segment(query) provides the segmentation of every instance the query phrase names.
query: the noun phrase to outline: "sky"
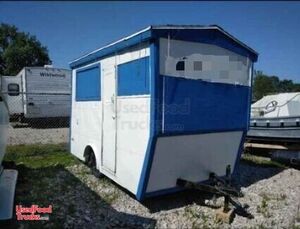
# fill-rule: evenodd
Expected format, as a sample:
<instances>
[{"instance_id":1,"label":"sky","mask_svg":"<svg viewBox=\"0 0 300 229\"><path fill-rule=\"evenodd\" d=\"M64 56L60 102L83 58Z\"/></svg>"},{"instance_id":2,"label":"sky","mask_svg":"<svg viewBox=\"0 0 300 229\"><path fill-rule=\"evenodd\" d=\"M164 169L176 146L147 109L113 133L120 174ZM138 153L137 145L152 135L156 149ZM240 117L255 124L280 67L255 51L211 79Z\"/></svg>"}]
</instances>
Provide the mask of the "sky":
<instances>
[{"instance_id":1,"label":"sky","mask_svg":"<svg viewBox=\"0 0 300 229\"><path fill-rule=\"evenodd\" d=\"M69 62L87 53L151 25L160 24L195 24L206 25L217 24L259 53L258 61L255 65L255 70L260 70L269 75L274 75L300 83L300 2L177 2L57 2L0 2L0 22L16 25L20 31L24 31L36 36L42 44L48 47L50 57L55 67L69 68Z\"/></svg>"}]
</instances>

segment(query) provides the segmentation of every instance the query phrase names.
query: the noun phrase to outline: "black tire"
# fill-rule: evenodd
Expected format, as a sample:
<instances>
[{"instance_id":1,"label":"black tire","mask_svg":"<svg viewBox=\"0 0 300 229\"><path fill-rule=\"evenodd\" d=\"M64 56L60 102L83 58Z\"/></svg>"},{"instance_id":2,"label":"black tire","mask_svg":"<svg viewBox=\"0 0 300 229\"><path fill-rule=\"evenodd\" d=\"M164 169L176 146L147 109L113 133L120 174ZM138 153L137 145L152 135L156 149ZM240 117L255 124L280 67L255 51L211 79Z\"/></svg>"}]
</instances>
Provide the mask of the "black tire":
<instances>
[{"instance_id":1,"label":"black tire","mask_svg":"<svg viewBox=\"0 0 300 229\"><path fill-rule=\"evenodd\" d=\"M85 164L91 169L91 173L96 177L99 178L103 177L102 173L97 169L96 162L96 158L94 153L92 149L89 149L84 155L85 160Z\"/></svg>"}]
</instances>

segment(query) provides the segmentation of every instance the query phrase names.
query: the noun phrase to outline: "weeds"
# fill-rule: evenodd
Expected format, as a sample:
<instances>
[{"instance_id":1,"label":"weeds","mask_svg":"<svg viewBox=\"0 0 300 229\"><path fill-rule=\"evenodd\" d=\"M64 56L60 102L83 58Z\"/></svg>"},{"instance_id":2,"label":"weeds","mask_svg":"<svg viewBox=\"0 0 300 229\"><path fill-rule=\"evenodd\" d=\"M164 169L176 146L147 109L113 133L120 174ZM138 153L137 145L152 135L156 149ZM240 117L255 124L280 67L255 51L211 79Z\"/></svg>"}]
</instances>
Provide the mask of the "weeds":
<instances>
[{"instance_id":1,"label":"weeds","mask_svg":"<svg viewBox=\"0 0 300 229\"><path fill-rule=\"evenodd\" d=\"M4 158L3 164L9 166L16 165L14 166L18 171L18 180L16 188L15 203L29 208L33 203L42 207L46 207L53 204L53 213L49 216L51 220L50 224L54 227L61 226L61 220L58 207L62 204L59 198L60 193L66 193L73 187L69 187L79 182L76 178L66 171L64 167L76 164L80 162L67 151L65 145L61 144L56 145L50 144L45 145L25 145L7 146L7 152ZM38 222L20 222L20 224L24 224L31 228L42 228L45 222L40 221ZM74 214L76 209L75 206L69 205L67 209L68 214Z\"/></svg>"},{"instance_id":2,"label":"weeds","mask_svg":"<svg viewBox=\"0 0 300 229\"><path fill-rule=\"evenodd\" d=\"M119 195L118 191L114 190L113 192L107 193L103 195L101 195L102 199L108 204L110 205L112 204L118 199Z\"/></svg>"},{"instance_id":3,"label":"weeds","mask_svg":"<svg viewBox=\"0 0 300 229\"><path fill-rule=\"evenodd\" d=\"M241 160L245 163L250 164L255 166L268 167L275 167L282 168L286 168L288 167L278 162L273 161L268 158L257 156L245 153L243 154L242 155Z\"/></svg>"},{"instance_id":4,"label":"weeds","mask_svg":"<svg viewBox=\"0 0 300 229\"><path fill-rule=\"evenodd\" d=\"M271 217L271 215L268 208L268 202L270 201L270 197L268 195L264 194L260 195L262 196L262 200L260 205L257 206L257 212L262 214L265 218L267 218Z\"/></svg>"},{"instance_id":5,"label":"weeds","mask_svg":"<svg viewBox=\"0 0 300 229\"><path fill-rule=\"evenodd\" d=\"M64 144L48 144L42 145L34 144L32 145L23 145L7 146L7 152L5 156L4 161L9 162L13 161L17 165L23 165L30 168L38 168L54 166L67 166L77 164L80 162L68 152Z\"/></svg>"}]
</instances>

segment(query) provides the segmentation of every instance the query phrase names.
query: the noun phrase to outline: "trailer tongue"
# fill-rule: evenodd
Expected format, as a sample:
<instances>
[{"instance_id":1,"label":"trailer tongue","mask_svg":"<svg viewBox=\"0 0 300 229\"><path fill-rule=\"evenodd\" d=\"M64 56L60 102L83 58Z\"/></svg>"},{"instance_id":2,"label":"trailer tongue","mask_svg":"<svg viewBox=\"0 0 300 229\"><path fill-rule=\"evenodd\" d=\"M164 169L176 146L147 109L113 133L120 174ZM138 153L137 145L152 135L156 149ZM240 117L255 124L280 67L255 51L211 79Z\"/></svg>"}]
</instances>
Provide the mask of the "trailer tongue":
<instances>
[{"instance_id":1,"label":"trailer tongue","mask_svg":"<svg viewBox=\"0 0 300 229\"><path fill-rule=\"evenodd\" d=\"M219 177L214 173L210 173L209 180L205 183L198 183L190 181L185 180L180 178L177 179L177 186L184 188L191 189L195 189L204 192L213 193L215 198L215 196L224 196L224 206L217 210L216 215L216 219L229 223L233 220L235 213L242 216L246 217L250 219L254 218L252 214L247 211L248 205L243 205L236 199L233 197L241 197L244 195L240 191L234 188L231 183L231 167L229 164L226 168L226 177ZM230 209L229 202L233 205L234 209Z\"/></svg>"}]
</instances>

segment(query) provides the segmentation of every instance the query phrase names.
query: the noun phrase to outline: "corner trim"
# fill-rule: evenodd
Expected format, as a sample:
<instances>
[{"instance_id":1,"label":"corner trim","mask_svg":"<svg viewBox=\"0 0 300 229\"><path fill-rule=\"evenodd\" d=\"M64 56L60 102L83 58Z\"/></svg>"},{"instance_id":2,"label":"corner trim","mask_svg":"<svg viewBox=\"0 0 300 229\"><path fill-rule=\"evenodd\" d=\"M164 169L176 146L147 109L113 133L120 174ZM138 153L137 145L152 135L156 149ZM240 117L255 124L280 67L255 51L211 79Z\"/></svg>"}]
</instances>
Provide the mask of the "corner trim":
<instances>
[{"instance_id":1,"label":"corner trim","mask_svg":"<svg viewBox=\"0 0 300 229\"><path fill-rule=\"evenodd\" d=\"M158 113L159 109L157 109L159 105L159 88L155 87L158 85L158 64L158 44L154 42L150 44L150 62L149 66L150 70L150 110L151 110L150 115L150 135L144 160L141 174L136 195L137 200L141 201L145 198L145 194L149 179L152 164L154 156L154 154L159 127L157 124L159 121Z\"/></svg>"}]
</instances>

